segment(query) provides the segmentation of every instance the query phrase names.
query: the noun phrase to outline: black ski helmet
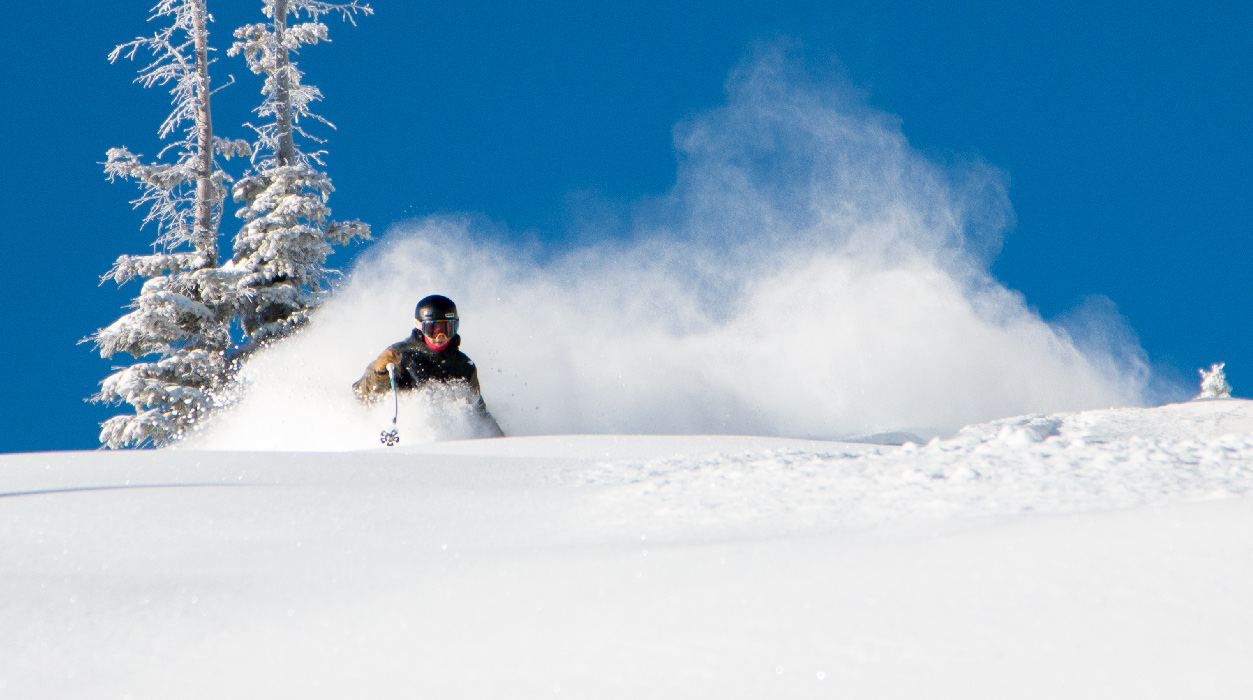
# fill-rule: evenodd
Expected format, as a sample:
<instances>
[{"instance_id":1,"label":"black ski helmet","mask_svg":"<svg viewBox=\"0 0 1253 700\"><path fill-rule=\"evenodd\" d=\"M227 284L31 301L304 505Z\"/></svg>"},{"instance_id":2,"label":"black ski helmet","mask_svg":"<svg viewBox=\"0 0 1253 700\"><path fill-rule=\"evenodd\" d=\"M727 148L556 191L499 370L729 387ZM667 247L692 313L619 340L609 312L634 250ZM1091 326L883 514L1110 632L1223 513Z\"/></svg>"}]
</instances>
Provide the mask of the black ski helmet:
<instances>
[{"instance_id":1,"label":"black ski helmet","mask_svg":"<svg viewBox=\"0 0 1253 700\"><path fill-rule=\"evenodd\" d=\"M422 299L415 308L415 319L420 323L442 320L458 320L457 307L451 299L441 295L431 295Z\"/></svg>"}]
</instances>

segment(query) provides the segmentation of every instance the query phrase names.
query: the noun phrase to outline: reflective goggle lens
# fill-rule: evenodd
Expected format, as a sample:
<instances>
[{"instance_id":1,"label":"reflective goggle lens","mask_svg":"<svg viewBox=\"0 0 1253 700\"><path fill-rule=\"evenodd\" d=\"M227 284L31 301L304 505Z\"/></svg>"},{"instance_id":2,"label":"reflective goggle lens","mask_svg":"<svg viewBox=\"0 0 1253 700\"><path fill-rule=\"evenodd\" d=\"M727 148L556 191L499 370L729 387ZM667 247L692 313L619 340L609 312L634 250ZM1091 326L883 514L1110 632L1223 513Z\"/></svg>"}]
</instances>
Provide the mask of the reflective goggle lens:
<instances>
[{"instance_id":1,"label":"reflective goggle lens","mask_svg":"<svg viewBox=\"0 0 1253 700\"><path fill-rule=\"evenodd\" d=\"M446 320L426 321L422 323L422 331L424 335L431 338L435 338L442 334L451 339L455 335L457 327L457 320Z\"/></svg>"}]
</instances>

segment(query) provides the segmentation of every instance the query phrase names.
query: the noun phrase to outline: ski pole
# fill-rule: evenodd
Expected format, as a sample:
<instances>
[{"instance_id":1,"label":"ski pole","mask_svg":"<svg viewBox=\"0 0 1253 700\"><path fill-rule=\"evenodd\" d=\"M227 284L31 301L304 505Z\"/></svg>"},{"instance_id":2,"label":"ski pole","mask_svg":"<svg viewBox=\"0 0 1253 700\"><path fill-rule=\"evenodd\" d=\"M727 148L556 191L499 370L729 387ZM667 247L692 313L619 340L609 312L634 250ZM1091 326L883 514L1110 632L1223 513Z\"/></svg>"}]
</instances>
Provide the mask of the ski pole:
<instances>
[{"instance_id":1,"label":"ski pole","mask_svg":"<svg viewBox=\"0 0 1253 700\"><path fill-rule=\"evenodd\" d=\"M398 395L395 378L395 363L388 363L387 367L389 375L391 390L394 400L394 412L391 429L382 431L380 437L380 441L387 446L393 446L400 441L397 425L398 415Z\"/></svg>"}]
</instances>

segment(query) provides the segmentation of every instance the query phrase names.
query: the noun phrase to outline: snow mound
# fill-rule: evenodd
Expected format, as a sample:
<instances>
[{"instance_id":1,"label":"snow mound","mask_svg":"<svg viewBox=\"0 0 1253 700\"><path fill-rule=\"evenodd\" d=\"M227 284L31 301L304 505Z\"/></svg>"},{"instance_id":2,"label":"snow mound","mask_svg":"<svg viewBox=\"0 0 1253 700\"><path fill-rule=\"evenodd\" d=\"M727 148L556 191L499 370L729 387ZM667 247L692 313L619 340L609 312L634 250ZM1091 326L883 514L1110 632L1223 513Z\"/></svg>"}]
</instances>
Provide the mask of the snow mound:
<instances>
[{"instance_id":1,"label":"snow mound","mask_svg":"<svg viewBox=\"0 0 1253 700\"><path fill-rule=\"evenodd\" d=\"M721 528L738 525L760 530L764 522L783 527L826 525L861 527L893 521L968 515L1005 515L1027 512L1064 513L1244 495L1253 490L1253 401L1231 400L1170 405L1150 409L1128 408L1044 416L1023 416L967 427L953 438L893 448L851 449L790 449L644 460L604 461L570 475L573 484L609 488L593 506L597 512L614 513L622 523L636 518L642 506L661 520Z\"/></svg>"}]
</instances>

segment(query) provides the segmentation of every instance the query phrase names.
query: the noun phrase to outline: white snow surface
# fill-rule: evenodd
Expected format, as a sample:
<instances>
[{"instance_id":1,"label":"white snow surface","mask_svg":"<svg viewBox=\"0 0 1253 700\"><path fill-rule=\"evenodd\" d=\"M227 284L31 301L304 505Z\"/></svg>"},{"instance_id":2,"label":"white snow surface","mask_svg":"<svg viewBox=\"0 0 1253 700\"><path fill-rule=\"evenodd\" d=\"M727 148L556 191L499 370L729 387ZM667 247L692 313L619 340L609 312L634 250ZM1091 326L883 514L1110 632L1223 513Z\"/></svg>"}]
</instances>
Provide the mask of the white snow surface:
<instances>
[{"instance_id":1,"label":"white snow surface","mask_svg":"<svg viewBox=\"0 0 1253 700\"><path fill-rule=\"evenodd\" d=\"M1213 400L1156 407L1019 417L968 427L951 439L899 446L736 436L549 436L457 441L334 453L163 451L14 454L0 458L0 698L946 698L1120 698L1251 697L1253 678L1242 665L1253 653L1253 401Z\"/></svg>"}]
</instances>

